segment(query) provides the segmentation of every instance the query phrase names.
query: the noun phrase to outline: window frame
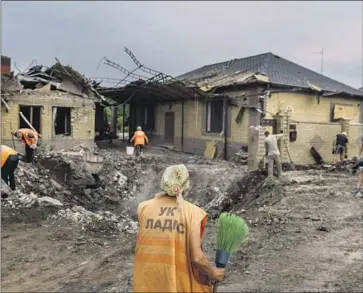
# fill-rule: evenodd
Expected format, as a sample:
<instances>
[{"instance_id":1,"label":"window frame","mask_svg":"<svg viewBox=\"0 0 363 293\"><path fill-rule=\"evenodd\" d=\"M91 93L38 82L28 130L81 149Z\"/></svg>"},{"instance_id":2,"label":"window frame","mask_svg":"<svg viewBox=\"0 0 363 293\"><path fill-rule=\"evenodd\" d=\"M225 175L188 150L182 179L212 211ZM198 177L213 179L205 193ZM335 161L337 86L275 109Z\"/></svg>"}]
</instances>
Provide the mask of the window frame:
<instances>
[{"instance_id":1,"label":"window frame","mask_svg":"<svg viewBox=\"0 0 363 293\"><path fill-rule=\"evenodd\" d=\"M224 122L223 119L224 115L224 111L223 100L216 100L214 101L207 101L206 104L206 111L205 128L205 132L209 134L219 134L224 131L223 130L223 126ZM220 110L221 119L220 121L220 125L216 126L217 122L212 120L214 116L213 113L215 109L213 109L213 103L215 108Z\"/></svg>"},{"instance_id":2,"label":"window frame","mask_svg":"<svg viewBox=\"0 0 363 293\"><path fill-rule=\"evenodd\" d=\"M33 116L34 108L39 108L39 128L38 130L35 128L38 133L41 134L42 132L42 114L43 106L41 105L33 105L19 104L18 107L19 118L18 125L19 127L17 128L22 128L21 126L23 119L20 115L20 112L22 112L21 108L26 107L30 108L30 115L29 120L23 112L23 114L28 120L33 127L34 127L34 123L33 119L34 115ZM26 128L30 127L26 124L25 120L24 123L28 126L24 127Z\"/></svg>"}]
</instances>

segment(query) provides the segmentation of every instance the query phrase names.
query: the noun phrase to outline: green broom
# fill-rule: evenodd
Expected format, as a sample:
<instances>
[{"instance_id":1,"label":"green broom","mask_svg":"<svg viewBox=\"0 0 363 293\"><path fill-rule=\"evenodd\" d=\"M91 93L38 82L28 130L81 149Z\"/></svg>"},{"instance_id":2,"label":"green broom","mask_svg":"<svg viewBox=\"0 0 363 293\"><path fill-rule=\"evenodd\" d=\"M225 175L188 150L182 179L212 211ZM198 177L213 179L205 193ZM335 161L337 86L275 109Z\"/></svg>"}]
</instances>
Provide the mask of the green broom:
<instances>
[{"instance_id":1,"label":"green broom","mask_svg":"<svg viewBox=\"0 0 363 293\"><path fill-rule=\"evenodd\" d=\"M215 263L218 268L225 268L229 260L231 254L235 252L238 246L241 244L248 232L248 227L246 223L242 218L229 213L221 213L218 219L217 224L217 247ZM213 292L216 292L219 282L215 282Z\"/></svg>"}]
</instances>

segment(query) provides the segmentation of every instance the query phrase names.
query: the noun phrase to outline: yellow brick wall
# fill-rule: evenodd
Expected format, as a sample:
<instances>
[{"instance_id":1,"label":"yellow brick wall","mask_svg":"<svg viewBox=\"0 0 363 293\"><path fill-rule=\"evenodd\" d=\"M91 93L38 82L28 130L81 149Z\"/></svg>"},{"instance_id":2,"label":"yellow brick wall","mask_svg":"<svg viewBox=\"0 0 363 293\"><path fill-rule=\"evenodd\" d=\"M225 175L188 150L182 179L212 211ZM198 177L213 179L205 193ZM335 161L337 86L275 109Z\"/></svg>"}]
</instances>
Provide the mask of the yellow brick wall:
<instances>
[{"instance_id":1,"label":"yellow brick wall","mask_svg":"<svg viewBox=\"0 0 363 293\"><path fill-rule=\"evenodd\" d=\"M61 94L55 95L35 94L28 95L23 94L9 98L8 104L10 108L9 112L5 112L5 107L2 107L1 114L1 136L2 140L8 140L12 139L10 132L19 128L20 119L19 112L19 105L34 106L42 106L41 113L41 134L43 139L46 140L52 139L52 131L53 127L52 114L52 107L71 107L71 114L72 136L73 139L82 139L86 140L90 139L94 140L95 117L94 102L73 96Z\"/></svg>"},{"instance_id":2,"label":"yellow brick wall","mask_svg":"<svg viewBox=\"0 0 363 293\"><path fill-rule=\"evenodd\" d=\"M355 123L351 123L349 126L349 135L348 139L349 141L348 148L348 152L350 156L358 156L359 154L361 144L360 143L360 139L363 135L363 124Z\"/></svg>"},{"instance_id":3,"label":"yellow brick wall","mask_svg":"<svg viewBox=\"0 0 363 293\"><path fill-rule=\"evenodd\" d=\"M297 141L289 143L289 148L292 159L294 163L299 164L315 164L315 161L310 153L310 149L314 144L314 146L325 162L331 162L333 158L332 154L333 142L336 135L341 132L341 123L318 123L304 122L297 124ZM321 145L313 143L314 138L319 138L317 141L321 140Z\"/></svg>"},{"instance_id":4,"label":"yellow brick wall","mask_svg":"<svg viewBox=\"0 0 363 293\"><path fill-rule=\"evenodd\" d=\"M220 136L202 134L206 127L205 114L206 108L206 104L199 101L189 101L184 103L184 138L188 138L210 140L220 140ZM170 109L170 104L158 105L156 106L155 121L155 128L154 133L163 137L165 129L165 112L175 112L175 121L174 132L176 137L181 137L181 118L182 108L181 103L173 103ZM248 138L248 110L245 111L241 122L236 124L235 119L241 107L230 107L231 115L230 132L231 134L228 139L229 142L247 142Z\"/></svg>"},{"instance_id":5,"label":"yellow brick wall","mask_svg":"<svg viewBox=\"0 0 363 293\"><path fill-rule=\"evenodd\" d=\"M272 118L271 113L277 113L281 106L286 108L290 105L293 109L292 116L293 120L301 121L320 122L330 122L331 114L331 103L336 103L340 104L353 105L356 109L354 118L351 122L360 122L360 109L359 105L363 103L358 99L350 99L335 97L320 97L320 105L318 103L316 95L299 93L272 93L267 103L267 110L269 113L266 118Z\"/></svg>"}]
</instances>

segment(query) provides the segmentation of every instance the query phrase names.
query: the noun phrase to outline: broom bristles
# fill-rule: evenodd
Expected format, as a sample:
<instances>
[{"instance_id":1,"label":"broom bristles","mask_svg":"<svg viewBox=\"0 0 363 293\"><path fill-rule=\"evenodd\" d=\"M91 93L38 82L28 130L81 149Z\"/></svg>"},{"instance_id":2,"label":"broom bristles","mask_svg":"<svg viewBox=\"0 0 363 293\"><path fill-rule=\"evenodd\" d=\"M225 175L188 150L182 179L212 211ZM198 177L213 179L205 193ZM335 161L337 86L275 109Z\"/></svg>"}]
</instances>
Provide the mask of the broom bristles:
<instances>
[{"instance_id":1,"label":"broom bristles","mask_svg":"<svg viewBox=\"0 0 363 293\"><path fill-rule=\"evenodd\" d=\"M217 228L217 250L225 251L229 253L233 253L237 248L239 244L243 241L245 237L248 232L248 227L245 221L240 217L233 215L229 213L223 213L218 217Z\"/></svg>"}]
</instances>

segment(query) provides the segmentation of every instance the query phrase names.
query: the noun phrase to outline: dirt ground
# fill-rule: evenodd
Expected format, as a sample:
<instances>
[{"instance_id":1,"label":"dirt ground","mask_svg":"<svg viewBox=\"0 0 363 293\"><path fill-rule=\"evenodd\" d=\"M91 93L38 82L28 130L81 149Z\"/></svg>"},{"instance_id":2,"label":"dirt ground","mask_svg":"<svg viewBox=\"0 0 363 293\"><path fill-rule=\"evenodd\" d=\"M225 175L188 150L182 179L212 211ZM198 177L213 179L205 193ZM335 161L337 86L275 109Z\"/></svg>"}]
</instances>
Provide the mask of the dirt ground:
<instances>
[{"instance_id":1,"label":"dirt ground","mask_svg":"<svg viewBox=\"0 0 363 293\"><path fill-rule=\"evenodd\" d=\"M125 210L132 211L140 201L150 198L158 188L160 171L170 163L183 162L192 170L191 179L192 189L188 199L212 212L211 202L219 197L229 197L228 191L239 185L228 208L250 222L250 232L246 241L232 257L226 271L226 278L219 288L219 292L300 292L304 291L349 292L363 292L362 249L363 245L362 208L362 198L355 197L351 192L357 178L348 173L314 170L286 172L284 180L265 180L257 187L245 186L247 190L243 190L243 178L246 174L246 168L229 162L211 162L191 156L178 154L163 155L155 153L140 163L142 172L138 175L139 185L135 196L119 202L113 212L121 213ZM36 206L14 209L3 206L1 215L2 225L1 243L2 291L7 292L51 292L103 292L132 291L133 252L135 243L135 234L103 229L87 229L68 220L48 218L59 209ZM213 224L210 220L203 247L213 262L215 239ZM244 199L250 193L255 198L247 203Z\"/></svg>"}]
</instances>

